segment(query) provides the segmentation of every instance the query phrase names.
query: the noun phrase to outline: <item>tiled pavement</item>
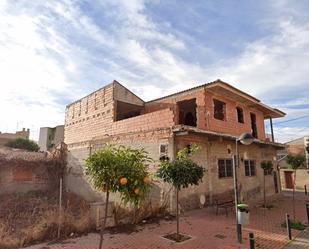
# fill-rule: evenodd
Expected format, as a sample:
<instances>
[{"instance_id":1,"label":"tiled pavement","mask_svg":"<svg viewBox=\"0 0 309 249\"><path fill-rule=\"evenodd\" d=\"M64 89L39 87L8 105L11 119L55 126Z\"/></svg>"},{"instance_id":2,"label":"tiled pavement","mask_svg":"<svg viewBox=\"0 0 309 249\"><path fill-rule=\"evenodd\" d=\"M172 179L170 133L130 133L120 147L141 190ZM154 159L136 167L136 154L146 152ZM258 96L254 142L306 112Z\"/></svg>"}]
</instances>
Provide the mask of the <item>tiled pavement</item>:
<instances>
[{"instance_id":1,"label":"tiled pavement","mask_svg":"<svg viewBox=\"0 0 309 249\"><path fill-rule=\"evenodd\" d=\"M267 248L271 249L282 248L289 242L286 233L286 229L279 226L285 220L285 213L290 213L292 217L292 203L290 197L281 197L271 203L275 205L273 209L267 210L251 205L250 220L250 225L244 226L243 233L243 243L240 245L236 243L236 239L234 217L233 213L230 213L228 218L223 214L216 216L215 211L211 208L197 210L186 213L181 219L180 228L181 232L192 236L192 240L177 244L162 238L161 236L175 231L175 221L166 221L164 220L157 224L147 224L139 228L138 232L134 232L130 234L121 233L115 234L106 234L103 248L116 249L166 249L175 248L180 249L185 248L200 249L204 248L208 249L249 248L248 233L253 231L256 241L256 248ZM74 239L70 239L57 244L42 244L29 247L26 249L57 249L61 248L72 249L94 249L98 247L99 235L93 233L86 236ZM297 197L296 204L297 219L306 223L306 217L304 204L305 200L305 196L301 194ZM292 234L294 238L301 233L293 230ZM309 248L309 244L305 247ZM287 247L290 249L295 247Z\"/></svg>"},{"instance_id":2,"label":"tiled pavement","mask_svg":"<svg viewBox=\"0 0 309 249\"><path fill-rule=\"evenodd\" d=\"M284 247L284 249L308 249L309 247L309 228L308 228L304 231L296 238Z\"/></svg>"}]
</instances>

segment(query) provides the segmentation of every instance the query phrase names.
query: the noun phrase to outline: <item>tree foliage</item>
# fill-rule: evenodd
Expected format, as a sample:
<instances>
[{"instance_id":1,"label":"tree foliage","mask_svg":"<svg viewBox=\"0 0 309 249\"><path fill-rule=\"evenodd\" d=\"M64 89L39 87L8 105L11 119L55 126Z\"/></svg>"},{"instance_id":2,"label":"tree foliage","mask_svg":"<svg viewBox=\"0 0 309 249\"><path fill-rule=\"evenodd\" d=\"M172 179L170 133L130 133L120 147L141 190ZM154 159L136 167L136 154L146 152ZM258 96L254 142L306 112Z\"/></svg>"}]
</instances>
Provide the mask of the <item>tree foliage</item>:
<instances>
[{"instance_id":1,"label":"tree foliage","mask_svg":"<svg viewBox=\"0 0 309 249\"><path fill-rule=\"evenodd\" d=\"M198 185L202 178L204 174L204 169L196 163L189 158L191 154L195 153L198 149L197 145L190 148L185 148L179 151L175 160L169 161L163 161L157 173L158 177L171 184L179 190L182 188L186 188L192 185Z\"/></svg>"},{"instance_id":2,"label":"tree foliage","mask_svg":"<svg viewBox=\"0 0 309 249\"><path fill-rule=\"evenodd\" d=\"M305 157L301 154L297 154L299 155L288 155L286 160L287 162L293 170L295 170L303 166L304 166L305 161Z\"/></svg>"},{"instance_id":3,"label":"tree foliage","mask_svg":"<svg viewBox=\"0 0 309 249\"><path fill-rule=\"evenodd\" d=\"M265 160L261 162L261 167L264 171L272 169L273 165L272 161L267 161Z\"/></svg>"},{"instance_id":4,"label":"tree foliage","mask_svg":"<svg viewBox=\"0 0 309 249\"><path fill-rule=\"evenodd\" d=\"M6 143L6 146L9 147L13 148L24 149L28 151L32 151L36 152L40 149L38 144L34 141L24 138L19 138L12 140Z\"/></svg>"},{"instance_id":5,"label":"tree foliage","mask_svg":"<svg viewBox=\"0 0 309 249\"><path fill-rule=\"evenodd\" d=\"M86 172L90 177L93 184L96 189L104 191L119 192L122 200L125 204L128 203L134 204L135 206L139 205L141 201L145 199L146 195L150 190L151 186L150 181L149 174L147 169L148 163L152 161L147 152L143 149L134 149L129 147L121 146L117 147L113 145L109 145L89 156L86 160Z\"/></svg>"}]
</instances>

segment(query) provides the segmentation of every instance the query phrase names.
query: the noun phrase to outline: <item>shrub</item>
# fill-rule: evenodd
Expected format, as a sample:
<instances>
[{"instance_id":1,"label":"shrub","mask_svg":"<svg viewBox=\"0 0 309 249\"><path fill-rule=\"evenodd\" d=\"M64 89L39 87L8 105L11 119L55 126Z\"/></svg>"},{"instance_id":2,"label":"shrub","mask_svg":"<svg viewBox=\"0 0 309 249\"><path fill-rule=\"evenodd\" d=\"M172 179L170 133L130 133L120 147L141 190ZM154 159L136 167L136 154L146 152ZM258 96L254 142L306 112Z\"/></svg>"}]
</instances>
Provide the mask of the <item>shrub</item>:
<instances>
[{"instance_id":1,"label":"shrub","mask_svg":"<svg viewBox=\"0 0 309 249\"><path fill-rule=\"evenodd\" d=\"M28 139L22 138L18 138L13 140L12 140L7 143L6 144L7 147L22 149L24 149L28 151L35 151L35 152L39 151L39 145L34 141Z\"/></svg>"}]
</instances>

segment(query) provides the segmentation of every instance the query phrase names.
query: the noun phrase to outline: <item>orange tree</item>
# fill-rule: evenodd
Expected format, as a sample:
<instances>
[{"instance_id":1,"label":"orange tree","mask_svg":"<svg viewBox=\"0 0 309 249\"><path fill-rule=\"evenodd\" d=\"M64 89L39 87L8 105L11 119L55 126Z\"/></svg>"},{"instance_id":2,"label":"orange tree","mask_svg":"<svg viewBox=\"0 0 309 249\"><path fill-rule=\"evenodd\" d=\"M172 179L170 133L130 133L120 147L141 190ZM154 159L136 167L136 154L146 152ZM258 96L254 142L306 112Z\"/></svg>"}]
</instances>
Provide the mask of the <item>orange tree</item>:
<instances>
[{"instance_id":1,"label":"orange tree","mask_svg":"<svg viewBox=\"0 0 309 249\"><path fill-rule=\"evenodd\" d=\"M160 178L165 182L167 182L173 185L175 189L176 193L176 218L177 224L176 237L176 241L180 241L179 232L179 212L178 208L179 204L179 191L183 188L187 188L191 185L198 185L202 179L204 174L204 169L192 160L190 158L191 155L198 150L198 146L193 146L193 148L185 148L181 150L177 153L177 158L171 161L165 160L167 161L162 161L159 169L156 175Z\"/></svg>"},{"instance_id":2,"label":"orange tree","mask_svg":"<svg viewBox=\"0 0 309 249\"><path fill-rule=\"evenodd\" d=\"M271 170L273 167L273 165L271 161L265 161L265 160L261 162L261 167L263 170L263 207L266 208L266 193L265 180L265 176L267 173L267 171Z\"/></svg>"},{"instance_id":3,"label":"orange tree","mask_svg":"<svg viewBox=\"0 0 309 249\"><path fill-rule=\"evenodd\" d=\"M294 221L296 221L295 212L295 191L296 175L297 169L303 166L304 166L305 161L305 157L301 154L297 154L299 155L288 155L286 161L289 165L291 169L292 168L294 172L293 187L293 217Z\"/></svg>"},{"instance_id":4,"label":"orange tree","mask_svg":"<svg viewBox=\"0 0 309 249\"><path fill-rule=\"evenodd\" d=\"M125 204L130 203L137 207L145 198L151 187L147 164L152 161L144 149L133 149L129 147L121 146L117 147L113 145L106 145L104 148L94 153L86 159L86 174L90 176L90 180L95 188L106 193L104 220L101 227L99 248L102 249L104 230L106 226L106 222L108 210L108 205L110 192L116 192L120 193L121 199Z\"/></svg>"}]
</instances>

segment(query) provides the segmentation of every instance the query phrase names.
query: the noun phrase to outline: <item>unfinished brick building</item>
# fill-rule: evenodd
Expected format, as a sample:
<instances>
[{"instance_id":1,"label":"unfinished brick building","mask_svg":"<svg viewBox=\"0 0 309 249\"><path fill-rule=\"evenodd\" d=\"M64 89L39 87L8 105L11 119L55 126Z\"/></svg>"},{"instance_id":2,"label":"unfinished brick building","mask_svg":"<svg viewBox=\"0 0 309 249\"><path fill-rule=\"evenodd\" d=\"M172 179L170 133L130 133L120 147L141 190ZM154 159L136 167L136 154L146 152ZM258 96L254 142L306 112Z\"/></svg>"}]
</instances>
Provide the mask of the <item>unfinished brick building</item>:
<instances>
[{"instance_id":1,"label":"unfinished brick building","mask_svg":"<svg viewBox=\"0 0 309 249\"><path fill-rule=\"evenodd\" d=\"M147 102L144 101L116 81L113 82L66 107L65 128L65 141L70 151L69 161L70 173L67 179L67 186L73 191L82 195L90 201L97 201L102 198L100 193L94 193L83 177L82 170L85 158L94 151L103 146L107 142L133 146L144 147L155 161L151 168L154 172L160 161L167 158L173 159L178 150L193 143L198 144L201 149L193 158L206 169L202 184L196 187L191 187L181 192L180 197L183 208L191 208L199 205L199 198L202 193L207 196L207 202L212 202L213 198L233 190L232 165L232 156L235 152L235 139L244 132L251 132L256 139L250 146L239 145L239 152L240 164L237 171L242 199L247 199L260 197L262 192L263 172L260 167L260 161L265 160L271 160L276 166L276 149L282 149L283 145L274 142L274 134L270 139L265 135L264 120L269 119L272 127L272 119L282 117L286 114L264 104L257 99L222 81L218 80L213 82ZM267 195L271 195L280 191L280 184L277 169L275 169L266 176ZM154 192L152 197L160 203L167 188L163 184L159 184ZM173 200L173 193L171 192L169 200ZM173 201L169 201L172 207Z\"/></svg>"}]
</instances>

